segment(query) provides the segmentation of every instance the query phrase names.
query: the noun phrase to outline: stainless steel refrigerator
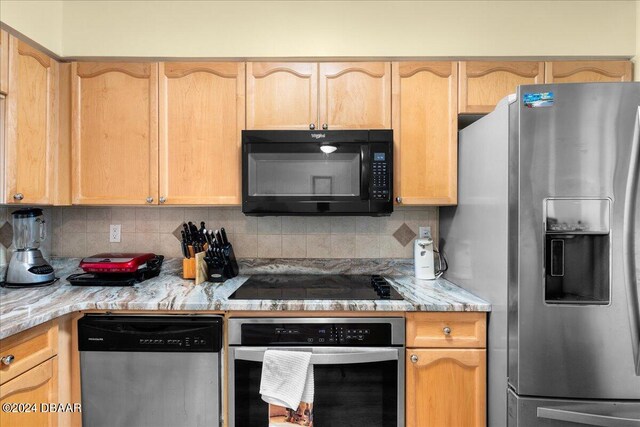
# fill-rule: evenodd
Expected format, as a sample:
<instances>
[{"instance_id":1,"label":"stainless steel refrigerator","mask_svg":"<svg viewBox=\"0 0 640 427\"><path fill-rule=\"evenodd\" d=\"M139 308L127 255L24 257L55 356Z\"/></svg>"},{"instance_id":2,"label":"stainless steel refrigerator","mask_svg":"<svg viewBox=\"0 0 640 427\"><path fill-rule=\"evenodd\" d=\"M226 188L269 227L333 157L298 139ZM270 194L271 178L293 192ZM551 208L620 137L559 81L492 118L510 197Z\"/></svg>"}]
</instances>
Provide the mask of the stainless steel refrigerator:
<instances>
[{"instance_id":1,"label":"stainless steel refrigerator","mask_svg":"<svg viewBox=\"0 0 640 427\"><path fill-rule=\"evenodd\" d=\"M441 247L450 263L446 277L490 301L493 308L489 318L488 353L488 426L640 426L640 321L639 302L640 233L635 229L640 219L638 179L640 174L640 83L594 83L520 86L516 95L503 99L493 112L459 132L459 169L458 206L440 209Z\"/></svg>"}]
</instances>

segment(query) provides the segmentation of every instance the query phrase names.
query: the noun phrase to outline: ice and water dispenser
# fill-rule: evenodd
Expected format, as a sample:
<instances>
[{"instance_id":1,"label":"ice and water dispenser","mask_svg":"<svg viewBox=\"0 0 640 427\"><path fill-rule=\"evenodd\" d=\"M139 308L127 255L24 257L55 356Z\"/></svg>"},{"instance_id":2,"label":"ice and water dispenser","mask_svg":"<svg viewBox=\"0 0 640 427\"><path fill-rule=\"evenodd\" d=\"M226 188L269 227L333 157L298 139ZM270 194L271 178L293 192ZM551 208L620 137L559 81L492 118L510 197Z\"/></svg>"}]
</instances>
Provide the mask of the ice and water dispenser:
<instances>
[{"instance_id":1,"label":"ice and water dispenser","mask_svg":"<svg viewBox=\"0 0 640 427\"><path fill-rule=\"evenodd\" d=\"M544 213L545 247L544 267L545 283L544 296L547 304L608 304L610 299L610 223L611 199L553 198L545 199Z\"/></svg>"}]
</instances>

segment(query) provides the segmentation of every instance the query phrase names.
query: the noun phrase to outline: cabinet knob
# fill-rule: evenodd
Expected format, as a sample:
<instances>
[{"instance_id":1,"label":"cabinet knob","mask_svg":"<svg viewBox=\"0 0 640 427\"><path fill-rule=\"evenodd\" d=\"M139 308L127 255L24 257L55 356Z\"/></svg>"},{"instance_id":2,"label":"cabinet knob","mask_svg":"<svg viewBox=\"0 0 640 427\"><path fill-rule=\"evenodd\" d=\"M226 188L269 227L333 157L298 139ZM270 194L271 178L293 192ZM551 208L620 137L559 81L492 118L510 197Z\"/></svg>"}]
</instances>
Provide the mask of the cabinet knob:
<instances>
[{"instance_id":1,"label":"cabinet knob","mask_svg":"<svg viewBox=\"0 0 640 427\"><path fill-rule=\"evenodd\" d=\"M323 130L327 130L328 128L328 126L325 122L323 125L322 123L322 128Z\"/></svg>"},{"instance_id":2,"label":"cabinet knob","mask_svg":"<svg viewBox=\"0 0 640 427\"><path fill-rule=\"evenodd\" d=\"M14 355L9 354L9 355L2 357L0 360L2 364L7 366L11 364L14 360L15 359Z\"/></svg>"},{"instance_id":3,"label":"cabinet knob","mask_svg":"<svg viewBox=\"0 0 640 427\"><path fill-rule=\"evenodd\" d=\"M152 198L154 197L147 197L146 202L148 203L152 203L154 199Z\"/></svg>"},{"instance_id":4,"label":"cabinet knob","mask_svg":"<svg viewBox=\"0 0 640 427\"><path fill-rule=\"evenodd\" d=\"M419 359L417 355L413 354L410 357L411 362L413 363L417 363Z\"/></svg>"},{"instance_id":5,"label":"cabinet knob","mask_svg":"<svg viewBox=\"0 0 640 427\"><path fill-rule=\"evenodd\" d=\"M162 204L166 202L166 197L161 196L159 199L159 202Z\"/></svg>"},{"instance_id":6,"label":"cabinet knob","mask_svg":"<svg viewBox=\"0 0 640 427\"><path fill-rule=\"evenodd\" d=\"M314 130L315 129L315 125L316 124L313 123L309 124L309 128L310 130Z\"/></svg>"},{"instance_id":7,"label":"cabinet knob","mask_svg":"<svg viewBox=\"0 0 640 427\"><path fill-rule=\"evenodd\" d=\"M396 196L396 201L398 204L402 203L402 199L399 195L397 198Z\"/></svg>"},{"instance_id":8,"label":"cabinet knob","mask_svg":"<svg viewBox=\"0 0 640 427\"><path fill-rule=\"evenodd\" d=\"M443 333L446 335L450 335L451 333L451 328L447 326L443 328Z\"/></svg>"},{"instance_id":9,"label":"cabinet knob","mask_svg":"<svg viewBox=\"0 0 640 427\"><path fill-rule=\"evenodd\" d=\"M23 193L18 193L13 196L14 199L20 201L18 200L23 200L24 196Z\"/></svg>"}]
</instances>

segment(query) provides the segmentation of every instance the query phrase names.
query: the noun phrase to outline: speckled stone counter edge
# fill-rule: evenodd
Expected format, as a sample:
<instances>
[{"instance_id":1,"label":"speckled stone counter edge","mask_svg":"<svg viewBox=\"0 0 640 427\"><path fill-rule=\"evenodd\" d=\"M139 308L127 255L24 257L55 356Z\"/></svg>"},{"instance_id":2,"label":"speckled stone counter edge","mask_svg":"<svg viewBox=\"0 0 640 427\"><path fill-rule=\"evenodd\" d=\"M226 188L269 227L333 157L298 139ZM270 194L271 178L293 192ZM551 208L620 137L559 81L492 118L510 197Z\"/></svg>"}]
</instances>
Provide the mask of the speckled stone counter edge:
<instances>
[{"instance_id":1,"label":"speckled stone counter edge","mask_svg":"<svg viewBox=\"0 0 640 427\"><path fill-rule=\"evenodd\" d=\"M82 310L128 310L223 311L398 311L490 311L490 304L456 285L443 279L431 281L419 281L412 277L412 260L382 259L360 260L326 259L246 259L240 261L241 275L221 284L205 283L196 286L193 281L181 279L181 259L166 259L161 275L132 287L82 287L72 286L65 280L68 275L78 271L78 258L53 258L52 262L60 281L48 287L20 289L0 288L0 339L69 313ZM345 300L232 300L228 298L250 275L259 273L304 274L381 274L389 279L391 283L406 300L400 301Z\"/></svg>"}]
</instances>

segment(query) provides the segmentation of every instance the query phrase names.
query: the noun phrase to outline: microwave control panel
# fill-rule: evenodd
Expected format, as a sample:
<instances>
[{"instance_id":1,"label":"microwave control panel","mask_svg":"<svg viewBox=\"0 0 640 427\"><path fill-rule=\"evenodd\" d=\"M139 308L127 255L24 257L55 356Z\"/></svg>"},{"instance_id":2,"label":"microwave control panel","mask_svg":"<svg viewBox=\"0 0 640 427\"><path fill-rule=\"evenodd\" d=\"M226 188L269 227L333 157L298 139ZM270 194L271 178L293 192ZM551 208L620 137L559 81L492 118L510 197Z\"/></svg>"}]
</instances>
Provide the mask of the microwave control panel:
<instances>
[{"instance_id":1,"label":"microwave control panel","mask_svg":"<svg viewBox=\"0 0 640 427\"><path fill-rule=\"evenodd\" d=\"M390 168L388 165L387 153L374 151L372 154L372 199L385 201L389 200L390 194L390 181L389 172Z\"/></svg>"}]
</instances>

